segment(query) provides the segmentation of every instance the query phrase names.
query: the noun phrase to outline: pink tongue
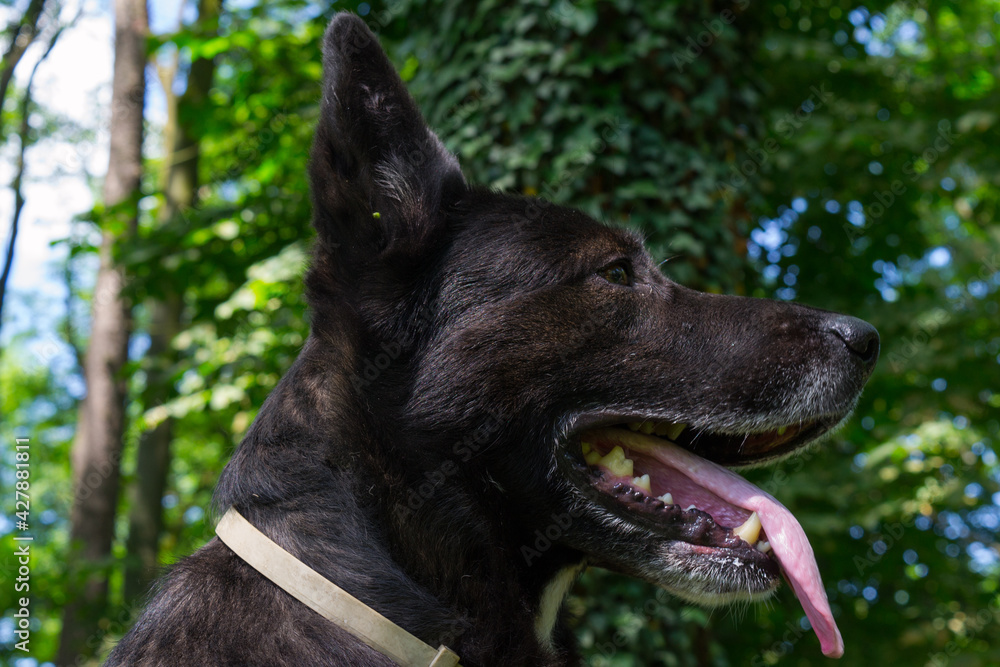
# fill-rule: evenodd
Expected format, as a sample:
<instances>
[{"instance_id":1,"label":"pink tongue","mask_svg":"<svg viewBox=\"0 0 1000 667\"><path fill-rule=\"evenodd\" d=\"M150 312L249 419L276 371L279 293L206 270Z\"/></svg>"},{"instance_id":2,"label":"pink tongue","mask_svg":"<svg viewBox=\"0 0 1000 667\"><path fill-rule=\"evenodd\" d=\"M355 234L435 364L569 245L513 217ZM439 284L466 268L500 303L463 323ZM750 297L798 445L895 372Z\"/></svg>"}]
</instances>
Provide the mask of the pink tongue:
<instances>
[{"instance_id":1,"label":"pink tongue","mask_svg":"<svg viewBox=\"0 0 1000 667\"><path fill-rule=\"evenodd\" d=\"M843 655L844 648L843 641L832 614L812 548L801 526L791 513L773 497L733 472L696 455L665 440L657 439L653 444L638 434L618 431L616 439L634 441L642 437L642 445L635 448L682 472L691 479L728 502L751 511L757 512L768 540L809 620L820 642L823 654L837 659Z\"/></svg>"}]
</instances>

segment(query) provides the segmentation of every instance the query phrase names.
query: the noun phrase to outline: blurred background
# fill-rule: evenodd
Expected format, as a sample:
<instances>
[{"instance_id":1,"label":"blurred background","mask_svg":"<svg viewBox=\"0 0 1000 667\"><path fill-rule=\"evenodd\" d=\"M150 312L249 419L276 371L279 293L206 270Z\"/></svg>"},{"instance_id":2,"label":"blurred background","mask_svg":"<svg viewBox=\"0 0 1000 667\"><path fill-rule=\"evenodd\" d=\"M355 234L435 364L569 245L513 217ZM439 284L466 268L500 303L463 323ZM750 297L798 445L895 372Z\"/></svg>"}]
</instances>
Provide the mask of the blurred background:
<instances>
[{"instance_id":1,"label":"blurred background","mask_svg":"<svg viewBox=\"0 0 1000 667\"><path fill-rule=\"evenodd\" d=\"M432 126L460 159L469 180L570 205L643 231L668 276L698 289L789 299L866 318L882 332L883 356L852 420L823 445L749 477L795 510L812 541L846 645L845 665L1000 665L1000 494L996 448L1000 431L1000 118L1000 2L805 0L414 2L316 4L297 0L152 0L147 33L142 1L116 0L141 48L118 53L138 78L112 98L115 6L87 0L5 0L0 7L0 229L3 251L0 381L0 659L17 666L97 662L133 621L156 569L196 549L213 535L210 501L216 478L270 390L294 359L309 330L301 283L312 235L305 168L321 91L320 36L332 12L354 10L376 31ZM770 603L716 612L693 608L634 580L591 570L569 600L587 665L827 665L792 593L785 587ZM17 548L31 535L29 652L18 649ZM107 158L112 136L133 140L115 159ZM16 515L15 491L30 495L29 513Z\"/></svg>"}]
</instances>

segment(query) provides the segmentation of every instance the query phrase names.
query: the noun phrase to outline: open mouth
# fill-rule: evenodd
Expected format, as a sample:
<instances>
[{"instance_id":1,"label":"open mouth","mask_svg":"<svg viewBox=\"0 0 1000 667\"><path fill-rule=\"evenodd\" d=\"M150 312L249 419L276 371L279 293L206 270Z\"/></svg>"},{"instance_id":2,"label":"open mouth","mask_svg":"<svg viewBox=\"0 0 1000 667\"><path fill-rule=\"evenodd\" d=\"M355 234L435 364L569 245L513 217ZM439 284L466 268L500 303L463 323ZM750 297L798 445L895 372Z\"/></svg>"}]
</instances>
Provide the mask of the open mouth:
<instances>
[{"instance_id":1,"label":"open mouth","mask_svg":"<svg viewBox=\"0 0 1000 667\"><path fill-rule=\"evenodd\" d=\"M765 598L778 587L782 573L790 583L820 641L824 655L839 657L843 651L843 642L833 618L811 547L798 521L776 499L722 465L747 465L788 453L827 430L831 422L809 421L744 436L732 436L691 429L682 424L647 420L588 427L571 435L567 452L571 465L571 476L594 502L620 520L645 529L672 544L671 550L682 557L688 576L698 578L698 588L686 596L699 602L724 603Z\"/></svg>"},{"instance_id":2,"label":"open mouth","mask_svg":"<svg viewBox=\"0 0 1000 667\"><path fill-rule=\"evenodd\" d=\"M825 431L832 425L827 421L814 419L749 434L733 435L686 427L682 425L648 421L628 423L630 429L647 434L663 435L676 444L716 463L728 466L743 466L775 460L789 454ZM674 438L666 431L680 429Z\"/></svg>"}]
</instances>

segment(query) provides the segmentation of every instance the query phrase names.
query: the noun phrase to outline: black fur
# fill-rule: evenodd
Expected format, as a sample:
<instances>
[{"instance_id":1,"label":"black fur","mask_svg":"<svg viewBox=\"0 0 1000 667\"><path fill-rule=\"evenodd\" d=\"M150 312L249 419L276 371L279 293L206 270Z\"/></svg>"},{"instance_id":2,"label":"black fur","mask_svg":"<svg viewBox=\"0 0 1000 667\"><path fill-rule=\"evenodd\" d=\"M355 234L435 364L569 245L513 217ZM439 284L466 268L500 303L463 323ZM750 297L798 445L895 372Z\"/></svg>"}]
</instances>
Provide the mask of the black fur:
<instances>
[{"instance_id":1,"label":"black fur","mask_svg":"<svg viewBox=\"0 0 1000 667\"><path fill-rule=\"evenodd\" d=\"M314 327L301 355L268 400L220 479L216 499L221 510L234 505L258 528L314 569L425 641L454 648L465 667L578 664L571 634L560 622L550 642L536 637L535 620L544 586L565 567L592 562L670 586L678 563L663 558L674 538L652 527L615 520L564 473L565 443L581 424L610 417L656 417L724 433L742 433L809 418L828 430L850 411L871 369L878 346L872 328L858 320L788 303L700 294L664 279L635 235L602 225L575 211L467 186L455 160L431 132L372 34L358 18L344 13L334 19L325 37L323 103L311 163L317 242L307 282ZM108 665L292 665L389 666L393 663L282 592L214 539L165 576L142 618L111 654ZM536 544L536 532L572 516L551 547L528 559L522 547ZM619 264L631 275L631 285L613 284L606 269ZM725 463L743 463L729 450L702 452Z\"/></svg>"}]
</instances>

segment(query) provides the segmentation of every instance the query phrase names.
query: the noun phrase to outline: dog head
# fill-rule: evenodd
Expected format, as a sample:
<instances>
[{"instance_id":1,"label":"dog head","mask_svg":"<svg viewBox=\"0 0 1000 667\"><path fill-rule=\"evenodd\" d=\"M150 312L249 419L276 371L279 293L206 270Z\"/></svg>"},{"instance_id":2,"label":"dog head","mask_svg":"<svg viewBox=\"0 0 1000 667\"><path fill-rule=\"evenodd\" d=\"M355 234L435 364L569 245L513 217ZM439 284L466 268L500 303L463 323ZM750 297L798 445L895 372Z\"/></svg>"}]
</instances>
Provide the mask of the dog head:
<instances>
[{"instance_id":1,"label":"dog head","mask_svg":"<svg viewBox=\"0 0 1000 667\"><path fill-rule=\"evenodd\" d=\"M317 339L349 337L355 342L341 361L344 394L365 420L371 452L387 469L383 503L397 531L431 531L444 504L465 517L465 532L508 553L527 580L543 580L566 567L588 562L646 579L690 600L710 604L759 599L774 591L785 571L829 656L843 651L809 545L796 520L777 501L728 470L781 458L830 431L850 414L878 356L878 335L869 324L853 318L790 303L699 293L666 279L634 233L600 224L575 210L468 186L455 159L429 129L371 32L355 16L339 15L325 35L323 102L311 161L317 247L307 283Z\"/></svg>"}]
</instances>

